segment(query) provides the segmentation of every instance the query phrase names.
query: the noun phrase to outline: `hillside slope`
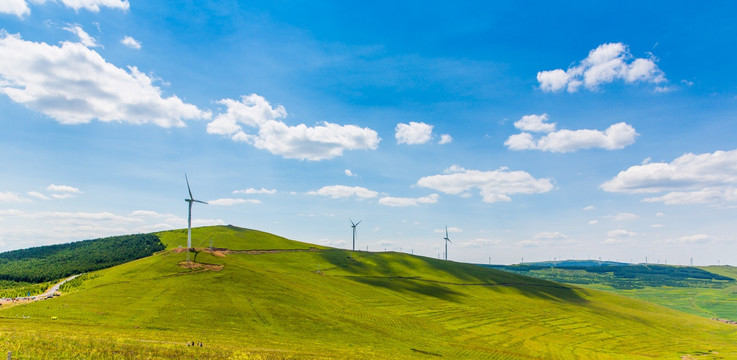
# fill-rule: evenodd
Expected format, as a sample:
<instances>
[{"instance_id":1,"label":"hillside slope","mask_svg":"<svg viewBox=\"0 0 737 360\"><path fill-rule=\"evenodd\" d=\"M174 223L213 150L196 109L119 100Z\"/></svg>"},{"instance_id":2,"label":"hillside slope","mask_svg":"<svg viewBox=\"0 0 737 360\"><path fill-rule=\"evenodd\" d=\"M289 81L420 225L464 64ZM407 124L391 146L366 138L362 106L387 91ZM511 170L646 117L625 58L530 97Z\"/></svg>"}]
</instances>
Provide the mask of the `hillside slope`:
<instances>
[{"instance_id":1,"label":"hillside slope","mask_svg":"<svg viewBox=\"0 0 737 360\"><path fill-rule=\"evenodd\" d=\"M737 357L737 328L629 298L556 284L487 268L397 253L370 253L332 249L292 241L266 233L232 227L193 228L193 245L205 247L212 237L214 251L197 253L198 267L181 267L186 255L177 248L186 242L186 230L158 234L169 250L155 255L91 274L61 298L0 310L0 343L22 358L84 357L89 358L133 357L154 358L344 358L557 359L700 359ZM202 342L204 347L186 347L189 341Z\"/></svg>"}]
</instances>

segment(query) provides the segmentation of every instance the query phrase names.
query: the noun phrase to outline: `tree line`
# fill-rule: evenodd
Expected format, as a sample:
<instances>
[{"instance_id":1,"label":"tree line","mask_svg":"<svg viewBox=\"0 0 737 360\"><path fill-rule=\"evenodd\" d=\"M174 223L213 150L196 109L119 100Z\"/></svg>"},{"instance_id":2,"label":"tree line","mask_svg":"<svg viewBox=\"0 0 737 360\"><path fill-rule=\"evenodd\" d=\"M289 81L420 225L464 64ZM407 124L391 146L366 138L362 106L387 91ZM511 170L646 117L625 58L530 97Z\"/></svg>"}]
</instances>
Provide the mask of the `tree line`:
<instances>
[{"instance_id":1,"label":"tree line","mask_svg":"<svg viewBox=\"0 0 737 360\"><path fill-rule=\"evenodd\" d=\"M148 256L165 248L156 234L135 234L129 235L109 237L63 244L43 246L0 253L0 280L6 280L30 283L40 283L64 278L72 275L110 267Z\"/></svg>"}]
</instances>

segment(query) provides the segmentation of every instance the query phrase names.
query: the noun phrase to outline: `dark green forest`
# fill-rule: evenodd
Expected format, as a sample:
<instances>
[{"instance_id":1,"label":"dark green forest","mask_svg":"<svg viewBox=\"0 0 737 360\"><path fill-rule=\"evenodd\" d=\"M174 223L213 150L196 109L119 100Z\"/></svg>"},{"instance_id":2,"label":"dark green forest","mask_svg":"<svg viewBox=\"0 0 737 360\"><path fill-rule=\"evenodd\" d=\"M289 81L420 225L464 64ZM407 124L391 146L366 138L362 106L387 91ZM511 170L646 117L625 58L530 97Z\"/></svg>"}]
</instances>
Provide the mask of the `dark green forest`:
<instances>
[{"instance_id":1,"label":"dark green forest","mask_svg":"<svg viewBox=\"0 0 737 360\"><path fill-rule=\"evenodd\" d=\"M0 253L0 280L29 283L40 283L59 279L76 274L107 268L147 256L166 248L156 234L136 234L103 238L56 245L43 246Z\"/></svg>"},{"instance_id":2,"label":"dark green forest","mask_svg":"<svg viewBox=\"0 0 737 360\"><path fill-rule=\"evenodd\" d=\"M507 266L495 265L482 265L533 277L559 282L577 284L597 284L609 286L616 289L640 289L646 287L668 286L675 287L697 287L720 288L735 281L734 279L716 274L694 267L645 264L626 264L622 263L603 265L580 266L568 264L564 266L554 266L549 263L536 263L532 264L520 264Z\"/></svg>"}]
</instances>

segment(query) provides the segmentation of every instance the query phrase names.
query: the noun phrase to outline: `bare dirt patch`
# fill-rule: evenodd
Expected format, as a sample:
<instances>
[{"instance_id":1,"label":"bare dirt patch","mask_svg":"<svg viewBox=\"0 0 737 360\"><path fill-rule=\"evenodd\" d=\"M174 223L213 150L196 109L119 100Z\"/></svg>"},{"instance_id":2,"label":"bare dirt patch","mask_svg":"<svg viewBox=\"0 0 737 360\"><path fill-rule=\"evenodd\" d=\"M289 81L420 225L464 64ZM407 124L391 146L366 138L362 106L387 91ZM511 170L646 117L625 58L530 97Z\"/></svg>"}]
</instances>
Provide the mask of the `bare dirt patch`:
<instances>
[{"instance_id":1,"label":"bare dirt patch","mask_svg":"<svg viewBox=\"0 0 737 360\"><path fill-rule=\"evenodd\" d=\"M182 261L178 263L178 266L182 268L200 271L213 271L217 272L222 270L224 267L224 265L213 264L201 263L190 261Z\"/></svg>"}]
</instances>

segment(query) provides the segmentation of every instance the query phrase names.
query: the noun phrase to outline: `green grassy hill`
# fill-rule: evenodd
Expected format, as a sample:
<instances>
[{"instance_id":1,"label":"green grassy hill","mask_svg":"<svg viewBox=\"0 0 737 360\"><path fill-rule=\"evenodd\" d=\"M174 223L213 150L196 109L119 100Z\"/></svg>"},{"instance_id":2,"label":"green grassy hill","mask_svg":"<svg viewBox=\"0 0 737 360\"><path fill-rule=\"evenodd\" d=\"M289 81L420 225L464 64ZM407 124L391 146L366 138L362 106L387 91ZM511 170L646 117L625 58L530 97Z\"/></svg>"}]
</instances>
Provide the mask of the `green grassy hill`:
<instances>
[{"instance_id":1,"label":"green grassy hill","mask_svg":"<svg viewBox=\"0 0 737 360\"><path fill-rule=\"evenodd\" d=\"M14 358L175 358L338 359L636 359L702 359L737 358L737 328L626 297L572 287L482 267L396 253L351 252L291 241L271 234L232 227L193 228L193 245L208 248L211 240L216 251L197 253L198 268L180 267L186 255L178 246L186 244L186 230L164 232L159 235L168 250L149 257L92 273L74 282L64 295L58 298L0 310L0 351L14 351ZM204 347L187 347L188 341L202 342Z\"/></svg>"}]
</instances>

